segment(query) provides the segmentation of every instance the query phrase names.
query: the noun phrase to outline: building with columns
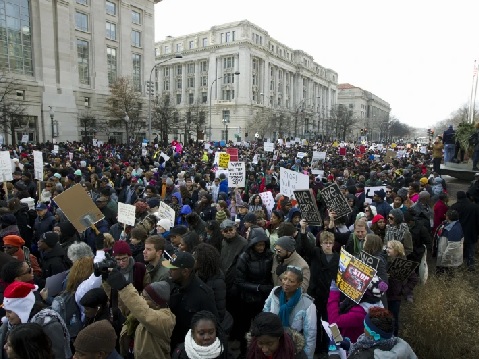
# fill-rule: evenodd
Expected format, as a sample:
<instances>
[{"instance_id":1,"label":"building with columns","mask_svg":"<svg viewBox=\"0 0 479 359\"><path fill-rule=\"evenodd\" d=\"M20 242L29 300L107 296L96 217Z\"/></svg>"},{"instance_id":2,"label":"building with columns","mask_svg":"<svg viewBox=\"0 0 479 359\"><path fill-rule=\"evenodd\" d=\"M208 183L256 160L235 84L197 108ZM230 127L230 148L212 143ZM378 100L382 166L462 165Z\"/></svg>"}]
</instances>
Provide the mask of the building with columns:
<instances>
[{"instance_id":1,"label":"building with columns","mask_svg":"<svg viewBox=\"0 0 479 359\"><path fill-rule=\"evenodd\" d=\"M348 83L338 84L338 105L342 105L348 108L356 122L354 130L356 135L361 135L361 129L367 129L367 135L370 140L377 141L386 137L387 131L387 125L391 109L390 104L374 94Z\"/></svg>"},{"instance_id":2,"label":"building with columns","mask_svg":"<svg viewBox=\"0 0 479 359\"><path fill-rule=\"evenodd\" d=\"M113 129L107 134L97 134L93 131L82 132L78 117L86 113L101 119L105 118L105 101L109 94L109 85L119 76L131 77L137 89L145 95L145 84L148 77L147 71L154 65L154 4L162 0L0 0L0 66L6 69L8 75L14 77L16 82L16 98L26 109L20 125L14 132L18 141L26 134L30 141L56 141L78 140L84 136L90 138L125 140L124 128ZM3 142L11 143L11 135L3 133ZM141 138L145 133L138 133Z\"/></svg>"},{"instance_id":3,"label":"building with columns","mask_svg":"<svg viewBox=\"0 0 479 359\"><path fill-rule=\"evenodd\" d=\"M316 63L311 55L283 44L269 35L267 31L248 21L244 20L232 23L214 26L205 31L177 37L168 36L164 41L155 42L156 62L160 62L180 53L184 56L180 59L173 59L164 64L158 65L155 75L156 87L156 99L168 93L179 113L185 113L191 106L200 105L205 112L204 129L193 136L214 140L253 139L255 134L264 138L318 136L325 133L329 110L336 104L338 73ZM175 129L180 136L183 129Z\"/></svg>"}]
</instances>

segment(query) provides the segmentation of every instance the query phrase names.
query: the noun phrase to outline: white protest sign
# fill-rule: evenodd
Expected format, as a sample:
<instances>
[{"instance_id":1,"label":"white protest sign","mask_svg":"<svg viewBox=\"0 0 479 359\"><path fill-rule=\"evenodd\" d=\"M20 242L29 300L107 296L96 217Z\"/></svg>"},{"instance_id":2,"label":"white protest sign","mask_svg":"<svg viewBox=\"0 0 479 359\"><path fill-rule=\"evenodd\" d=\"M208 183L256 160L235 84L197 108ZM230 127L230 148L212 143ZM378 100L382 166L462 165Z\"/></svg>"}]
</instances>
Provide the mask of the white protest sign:
<instances>
[{"instance_id":1,"label":"white protest sign","mask_svg":"<svg viewBox=\"0 0 479 359\"><path fill-rule=\"evenodd\" d=\"M175 211L169 206L163 202L160 202L159 209L158 207L157 217L160 219L166 219L170 220L171 225L174 226L175 222Z\"/></svg>"},{"instance_id":2,"label":"white protest sign","mask_svg":"<svg viewBox=\"0 0 479 359\"><path fill-rule=\"evenodd\" d=\"M245 177L246 171L245 166L245 162L231 162L231 160L228 164L228 187L236 188L237 187L245 187Z\"/></svg>"},{"instance_id":3,"label":"white protest sign","mask_svg":"<svg viewBox=\"0 0 479 359\"><path fill-rule=\"evenodd\" d=\"M135 224L136 212L136 208L134 205L126 204L119 202L118 203L118 222L124 224L132 226L136 225Z\"/></svg>"},{"instance_id":4,"label":"white protest sign","mask_svg":"<svg viewBox=\"0 0 479 359\"><path fill-rule=\"evenodd\" d=\"M264 144L264 151L267 152L274 152L274 143L266 142Z\"/></svg>"},{"instance_id":5,"label":"white protest sign","mask_svg":"<svg viewBox=\"0 0 479 359\"><path fill-rule=\"evenodd\" d=\"M204 145L204 149L207 150L211 149L210 148L210 144L209 143L205 143Z\"/></svg>"},{"instance_id":6,"label":"white protest sign","mask_svg":"<svg viewBox=\"0 0 479 359\"><path fill-rule=\"evenodd\" d=\"M147 150L146 149L142 149L142 156L147 156Z\"/></svg>"},{"instance_id":7,"label":"white protest sign","mask_svg":"<svg viewBox=\"0 0 479 359\"><path fill-rule=\"evenodd\" d=\"M291 142L286 142L285 144L286 148L290 148L291 146Z\"/></svg>"},{"instance_id":8,"label":"white protest sign","mask_svg":"<svg viewBox=\"0 0 479 359\"><path fill-rule=\"evenodd\" d=\"M375 191L384 190L385 193L386 189L386 186L377 186L373 187L365 187L365 202L370 204L374 201L372 201L374 194Z\"/></svg>"},{"instance_id":9,"label":"white protest sign","mask_svg":"<svg viewBox=\"0 0 479 359\"><path fill-rule=\"evenodd\" d=\"M169 160L170 158L169 156L162 152L160 153L160 157L164 157L163 158L165 162Z\"/></svg>"},{"instance_id":10,"label":"white protest sign","mask_svg":"<svg viewBox=\"0 0 479 359\"><path fill-rule=\"evenodd\" d=\"M98 145L98 140L94 138L93 140L92 138L92 143L94 147L97 147Z\"/></svg>"},{"instance_id":11,"label":"white protest sign","mask_svg":"<svg viewBox=\"0 0 479 359\"><path fill-rule=\"evenodd\" d=\"M295 142L296 143L300 143L301 141L302 140L298 137L295 137L294 143Z\"/></svg>"},{"instance_id":12,"label":"white protest sign","mask_svg":"<svg viewBox=\"0 0 479 359\"><path fill-rule=\"evenodd\" d=\"M13 179L12 170L12 166L9 151L0 151L0 179L2 182L7 181L12 181Z\"/></svg>"},{"instance_id":13,"label":"white protest sign","mask_svg":"<svg viewBox=\"0 0 479 359\"><path fill-rule=\"evenodd\" d=\"M296 157L301 159L305 157L306 155L307 157L307 153L303 152L297 152L297 156Z\"/></svg>"},{"instance_id":14,"label":"white protest sign","mask_svg":"<svg viewBox=\"0 0 479 359\"><path fill-rule=\"evenodd\" d=\"M326 158L326 152L313 151L312 161L313 160L320 160L324 161Z\"/></svg>"},{"instance_id":15,"label":"white protest sign","mask_svg":"<svg viewBox=\"0 0 479 359\"><path fill-rule=\"evenodd\" d=\"M261 196L262 201L266 208L269 214L273 209L275 204L273 196L271 192L269 191L265 192L259 193L260 198Z\"/></svg>"},{"instance_id":16,"label":"white protest sign","mask_svg":"<svg viewBox=\"0 0 479 359\"><path fill-rule=\"evenodd\" d=\"M43 181L43 156L41 151L37 151L35 150L33 151L34 159L34 170L35 174L34 178L41 181L42 179Z\"/></svg>"},{"instance_id":17,"label":"white protest sign","mask_svg":"<svg viewBox=\"0 0 479 359\"><path fill-rule=\"evenodd\" d=\"M29 137L29 135L27 134L26 134L22 135L22 137L21 142L24 143L28 143Z\"/></svg>"},{"instance_id":18,"label":"white protest sign","mask_svg":"<svg viewBox=\"0 0 479 359\"><path fill-rule=\"evenodd\" d=\"M425 146L421 146L420 149L420 153L425 154L427 154L427 147Z\"/></svg>"},{"instance_id":19,"label":"white protest sign","mask_svg":"<svg viewBox=\"0 0 479 359\"><path fill-rule=\"evenodd\" d=\"M59 146L58 145L54 145L54 147L53 151L56 153L60 152L59 151Z\"/></svg>"},{"instance_id":20,"label":"white protest sign","mask_svg":"<svg viewBox=\"0 0 479 359\"><path fill-rule=\"evenodd\" d=\"M309 189L309 176L293 171L287 169L280 166L280 193L291 198L294 198L294 190Z\"/></svg>"},{"instance_id":21,"label":"white protest sign","mask_svg":"<svg viewBox=\"0 0 479 359\"><path fill-rule=\"evenodd\" d=\"M255 154L252 161L253 164L258 164L258 154Z\"/></svg>"},{"instance_id":22,"label":"white protest sign","mask_svg":"<svg viewBox=\"0 0 479 359\"><path fill-rule=\"evenodd\" d=\"M71 152L70 151L68 155L71 162L72 158L73 160L73 153Z\"/></svg>"}]
</instances>

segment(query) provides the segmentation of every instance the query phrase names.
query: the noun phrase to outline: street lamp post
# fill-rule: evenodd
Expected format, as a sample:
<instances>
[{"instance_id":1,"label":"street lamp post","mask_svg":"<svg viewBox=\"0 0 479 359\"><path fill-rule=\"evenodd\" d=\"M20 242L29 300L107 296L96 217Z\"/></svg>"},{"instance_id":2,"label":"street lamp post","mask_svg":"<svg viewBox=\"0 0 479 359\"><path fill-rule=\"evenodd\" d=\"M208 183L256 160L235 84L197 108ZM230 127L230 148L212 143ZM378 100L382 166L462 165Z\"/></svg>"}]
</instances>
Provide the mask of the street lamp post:
<instances>
[{"instance_id":1,"label":"street lamp post","mask_svg":"<svg viewBox=\"0 0 479 359\"><path fill-rule=\"evenodd\" d=\"M225 128L225 141L227 145L228 142L228 123L230 122L229 118L223 118L223 120L222 120L224 124Z\"/></svg>"},{"instance_id":2,"label":"street lamp post","mask_svg":"<svg viewBox=\"0 0 479 359\"><path fill-rule=\"evenodd\" d=\"M125 114L124 118L126 131L127 142L126 140L127 146L129 143L129 132L128 127L129 117L126 111Z\"/></svg>"},{"instance_id":3,"label":"street lamp post","mask_svg":"<svg viewBox=\"0 0 479 359\"><path fill-rule=\"evenodd\" d=\"M213 81L210 86L209 101L209 141L211 141L212 133L212 90L213 86L216 82L218 80L226 77L229 74L225 74L225 75L219 77L213 80ZM236 75L240 75L240 73L241 72L237 71L233 74Z\"/></svg>"},{"instance_id":4,"label":"street lamp post","mask_svg":"<svg viewBox=\"0 0 479 359\"><path fill-rule=\"evenodd\" d=\"M152 74L156 67L162 64L175 58L182 58L182 54L176 54L175 56L159 62L155 64L152 68L150 72L149 80L148 93L148 140L150 144L151 142L152 133L151 124L152 124L151 117L151 97L153 90L152 78Z\"/></svg>"},{"instance_id":5,"label":"street lamp post","mask_svg":"<svg viewBox=\"0 0 479 359\"><path fill-rule=\"evenodd\" d=\"M49 113L51 120L51 125L52 139L52 143L56 135L55 126L58 122L54 120L55 113L52 106L49 106Z\"/></svg>"}]
</instances>

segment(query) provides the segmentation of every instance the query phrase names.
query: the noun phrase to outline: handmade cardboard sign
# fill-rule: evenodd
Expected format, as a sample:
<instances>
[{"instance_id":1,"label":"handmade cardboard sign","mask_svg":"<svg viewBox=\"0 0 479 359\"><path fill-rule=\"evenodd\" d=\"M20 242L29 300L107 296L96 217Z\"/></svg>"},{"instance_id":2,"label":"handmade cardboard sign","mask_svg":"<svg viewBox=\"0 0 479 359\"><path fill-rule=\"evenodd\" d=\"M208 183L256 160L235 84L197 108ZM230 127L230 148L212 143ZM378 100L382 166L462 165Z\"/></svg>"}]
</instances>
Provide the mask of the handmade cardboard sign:
<instances>
[{"instance_id":1,"label":"handmade cardboard sign","mask_svg":"<svg viewBox=\"0 0 479 359\"><path fill-rule=\"evenodd\" d=\"M359 259L350 254L342 248L340 255L340 261L336 283L339 290L355 302L359 303L367 288L377 271L373 268L367 265Z\"/></svg>"},{"instance_id":2,"label":"handmade cardboard sign","mask_svg":"<svg viewBox=\"0 0 479 359\"><path fill-rule=\"evenodd\" d=\"M264 151L267 152L274 152L274 148L275 144L274 143L266 142L264 144Z\"/></svg>"},{"instance_id":3,"label":"handmade cardboard sign","mask_svg":"<svg viewBox=\"0 0 479 359\"><path fill-rule=\"evenodd\" d=\"M227 153L220 153L219 156L218 163L218 167L227 168L228 168L228 164L230 161L230 155Z\"/></svg>"},{"instance_id":4,"label":"handmade cardboard sign","mask_svg":"<svg viewBox=\"0 0 479 359\"><path fill-rule=\"evenodd\" d=\"M318 226L322 225L322 221L317 205L316 200L315 200L311 189L305 190L294 191L295 198L298 203L298 208L300 209L302 218L307 221L309 225Z\"/></svg>"},{"instance_id":5,"label":"handmade cardboard sign","mask_svg":"<svg viewBox=\"0 0 479 359\"><path fill-rule=\"evenodd\" d=\"M43 155L41 151L37 151L35 150L33 151L34 159L34 170L35 174L34 178L41 181L43 180L43 170L44 166L43 161Z\"/></svg>"},{"instance_id":6,"label":"handmade cardboard sign","mask_svg":"<svg viewBox=\"0 0 479 359\"><path fill-rule=\"evenodd\" d=\"M389 267L388 270L388 275L392 278L402 281L406 280L415 270L419 263L412 261L396 257Z\"/></svg>"},{"instance_id":7,"label":"handmade cardboard sign","mask_svg":"<svg viewBox=\"0 0 479 359\"><path fill-rule=\"evenodd\" d=\"M169 206L165 203L164 202L160 202L160 203L157 214L156 215L158 219L169 219L172 226L175 224L175 213L174 209Z\"/></svg>"},{"instance_id":8,"label":"handmade cardboard sign","mask_svg":"<svg viewBox=\"0 0 479 359\"><path fill-rule=\"evenodd\" d=\"M230 155L230 157L229 161L232 162L237 162L239 160L238 155L238 148L228 148L224 151Z\"/></svg>"},{"instance_id":9,"label":"handmade cardboard sign","mask_svg":"<svg viewBox=\"0 0 479 359\"><path fill-rule=\"evenodd\" d=\"M371 204L373 201L374 192L383 189L385 193L386 191L386 186L377 186L373 187L365 187L365 202Z\"/></svg>"},{"instance_id":10,"label":"handmade cardboard sign","mask_svg":"<svg viewBox=\"0 0 479 359\"><path fill-rule=\"evenodd\" d=\"M358 256L358 258L366 264L373 268L377 270L379 263L379 258L376 257L369 254L362 250Z\"/></svg>"},{"instance_id":11,"label":"handmade cardboard sign","mask_svg":"<svg viewBox=\"0 0 479 359\"><path fill-rule=\"evenodd\" d=\"M133 226L135 225L136 215L136 207L133 205L126 204L119 202L118 203L118 217L117 219L120 223L128 225Z\"/></svg>"},{"instance_id":12,"label":"handmade cardboard sign","mask_svg":"<svg viewBox=\"0 0 479 359\"><path fill-rule=\"evenodd\" d=\"M293 171L287 169L280 166L280 191L282 194L291 198L294 198L294 190L300 190L309 189L309 176Z\"/></svg>"},{"instance_id":13,"label":"handmade cardboard sign","mask_svg":"<svg viewBox=\"0 0 479 359\"><path fill-rule=\"evenodd\" d=\"M234 187L232 188L241 187L245 187L245 179L246 171L245 162L229 162L228 165L228 187Z\"/></svg>"},{"instance_id":14,"label":"handmade cardboard sign","mask_svg":"<svg viewBox=\"0 0 479 359\"><path fill-rule=\"evenodd\" d=\"M336 218L342 217L348 214L352 211L346 199L341 192L336 182L326 187L321 191L321 195L327 207L330 211L334 211L336 214Z\"/></svg>"},{"instance_id":15,"label":"handmade cardboard sign","mask_svg":"<svg viewBox=\"0 0 479 359\"><path fill-rule=\"evenodd\" d=\"M12 169L12 164L9 151L0 151L0 181L4 182L7 181L11 181L13 180Z\"/></svg>"},{"instance_id":16,"label":"handmade cardboard sign","mask_svg":"<svg viewBox=\"0 0 479 359\"><path fill-rule=\"evenodd\" d=\"M68 219L78 231L80 233L81 233L96 223L104 218L104 216L100 210L95 204L92 199L84 189L81 184L76 184L75 186L54 197L54 201L60 208Z\"/></svg>"}]
</instances>

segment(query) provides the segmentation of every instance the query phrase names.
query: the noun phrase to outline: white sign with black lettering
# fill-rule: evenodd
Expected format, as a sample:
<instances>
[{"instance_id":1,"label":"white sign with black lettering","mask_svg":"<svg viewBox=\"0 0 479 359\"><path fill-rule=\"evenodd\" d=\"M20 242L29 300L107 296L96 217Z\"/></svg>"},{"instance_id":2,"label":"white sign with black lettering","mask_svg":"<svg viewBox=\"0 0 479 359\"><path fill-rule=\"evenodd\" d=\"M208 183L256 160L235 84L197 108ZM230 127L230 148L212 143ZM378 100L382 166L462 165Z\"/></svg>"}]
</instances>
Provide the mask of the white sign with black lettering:
<instances>
[{"instance_id":1,"label":"white sign with black lettering","mask_svg":"<svg viewBox=\"0 0 479 359\"><path fill-rule=\"evenodd\" d=\"M228 187L236 188L237 187L245 187L245 176L246 172L245 167L245 162L231 162L231 160L228 164Z\"/></svg>"},{"instance_id":2,"label":"white sign with black lettering","mask_svg":"<svg viewBox=\"0 0 479 359\"><path fill-rule=\"evenodd\" d=\"M12 166L9 151L0 151L0 181L4 182L5 181L12 181L13 179L12 170Z\"/></svg>"},{"instance_id":3,"label":"white sign with black lettering","mask_svg":"<svg viewBox=\"0 0 479 359\"><path fill-rule=\"evenodd\" d=\"M309 189L309 176L302 174L298 172L292 171L282 167L280 167L280 191L282 194L291 198L294 198L294 191L296 190Z\"/></svg>"},{"instance_id":4,"label":"white sign with black lettering","mask_svg":"<svg viewBox=\"0 0 479 359\"><path fill-rule=\"evenodd\" d=\"M34 159L34 170L35 174L34 178L41 181L43 180L43 155L41 151L37 151L35 150L33 151Z\"/></svg>"},{"instance_id":5,"label":"white sign with black lettering","mask_svg":"<svg viewBox=\"0 0 479 359\"><path fill-rule=\"evenodd\" d=\"M264 144L264 151L267 152L274 152L275 143L274 145L274 143L266 142Z\"/></svg>"},{"instance_id":6,"label":"white sign with black lettering","mask_svg":"<svg viewBox=\"0 0 479 359\"><path fill-rule=\"evenodd\" d=\"M134 205L126 204L119 202L118 203L118 222L124 224L134 226L135 224L136 212L136 208Z\"/></svg>"},{"instance_id":7,"label":"white sign with black lettering","mask_svg":"<svg viewBox=\"0 0 479 359\"><path fill-rule=\"evenodd\" d=\"M365 187L365 202L371 204L373 201L374 192L383 189L385 193L386 191L386 186L377 186L373 187Z\"/></svg>"}]
</instances>

